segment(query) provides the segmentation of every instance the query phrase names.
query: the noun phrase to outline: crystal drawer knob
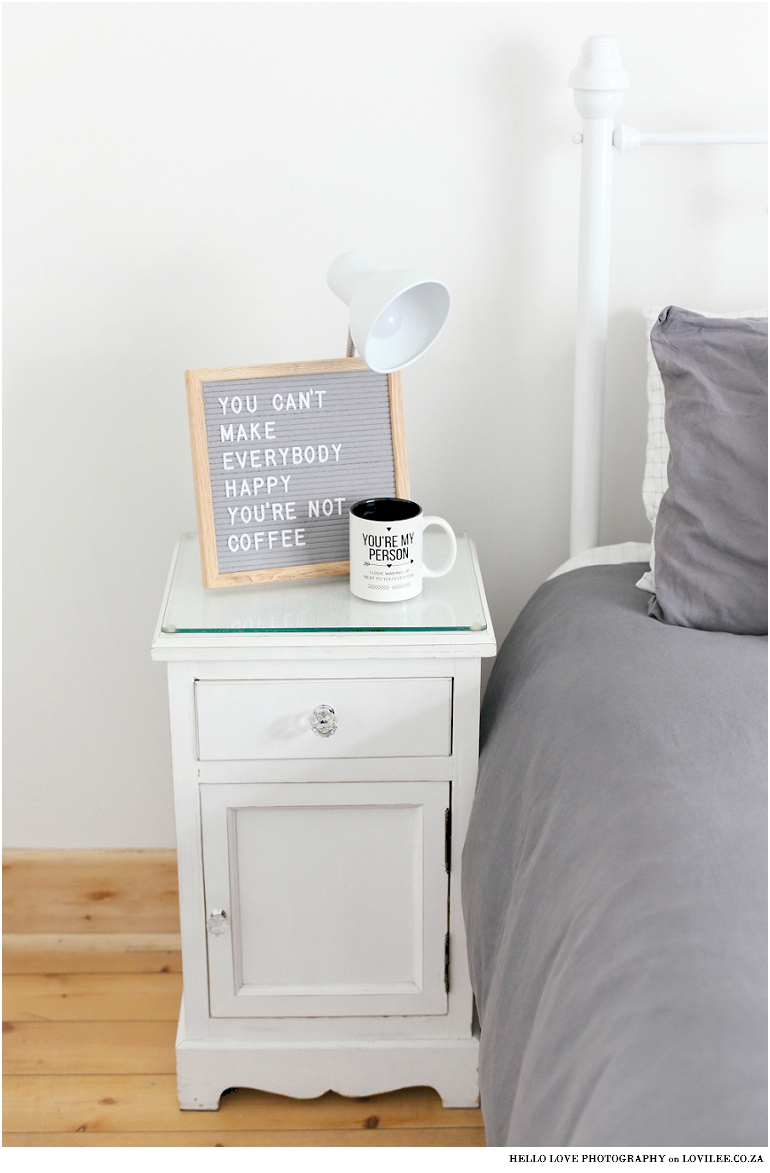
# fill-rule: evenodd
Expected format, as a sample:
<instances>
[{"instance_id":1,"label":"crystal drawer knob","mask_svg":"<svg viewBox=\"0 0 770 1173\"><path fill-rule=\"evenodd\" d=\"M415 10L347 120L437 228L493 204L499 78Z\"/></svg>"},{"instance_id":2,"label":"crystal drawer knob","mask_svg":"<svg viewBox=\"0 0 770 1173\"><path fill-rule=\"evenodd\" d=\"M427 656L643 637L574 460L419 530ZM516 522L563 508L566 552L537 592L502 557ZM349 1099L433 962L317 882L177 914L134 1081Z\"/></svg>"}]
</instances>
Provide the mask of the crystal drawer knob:
<instances>
[{"instance_id":1,"label":"crystal drawer knob","mask_svg":"<svg viewBox=\"0 0 770 1173\"><path fill-rule=\"evenodd\" d=\"M320 737L327 738L333 735L337 729L337 720L335 714L335 710L330 706L324 704L318 706L314 709L311 721L311 727L314 733Z\"/></svg>"},{"instance_id":2,"label":"crystal drawer knob","mask_svg":"<svg viewBox=\"0 0 770 1173\"><path fill-rule=\"evenodd\" d=\"M206 928L211 935L218 936L225 934L227 926L227 915L224 909L211 909L209 917L206 923Z\"/></svg>"}]
</instances>

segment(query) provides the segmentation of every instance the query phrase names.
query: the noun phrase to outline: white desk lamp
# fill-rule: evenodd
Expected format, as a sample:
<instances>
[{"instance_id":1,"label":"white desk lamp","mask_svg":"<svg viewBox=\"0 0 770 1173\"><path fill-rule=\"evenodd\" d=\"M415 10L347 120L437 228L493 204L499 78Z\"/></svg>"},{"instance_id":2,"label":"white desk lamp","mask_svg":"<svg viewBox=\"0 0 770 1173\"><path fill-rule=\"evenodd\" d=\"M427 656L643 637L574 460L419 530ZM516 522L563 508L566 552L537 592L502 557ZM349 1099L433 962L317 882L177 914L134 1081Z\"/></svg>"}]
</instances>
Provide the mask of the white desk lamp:
<instances>
[{"instance_id":1,"label":"white desk lamp","mask_svg":"<svg viewBox=\"0 0 770 1173\"><path fill-rule=\"evenodd\" d=\"M352 357L356 349L371 370L380 373L390 373L408 366L422 355L436 339L444 326L450 309L450 294L445 284L408 270L381 271L359 253L349 252L338 256L328 269L327 280L330 288L350 308L350 319L347 354Z\"/></svg>"}]
</instances>

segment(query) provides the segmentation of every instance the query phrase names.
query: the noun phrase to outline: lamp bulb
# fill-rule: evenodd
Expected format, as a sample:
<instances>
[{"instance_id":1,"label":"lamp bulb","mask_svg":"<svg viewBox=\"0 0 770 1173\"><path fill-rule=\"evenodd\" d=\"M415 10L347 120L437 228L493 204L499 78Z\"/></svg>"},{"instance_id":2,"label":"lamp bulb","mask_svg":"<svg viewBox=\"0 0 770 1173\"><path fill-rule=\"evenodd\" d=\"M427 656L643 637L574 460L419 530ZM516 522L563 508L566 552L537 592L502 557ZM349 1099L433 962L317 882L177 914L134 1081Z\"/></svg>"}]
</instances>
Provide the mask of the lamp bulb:
<instances>
[{"instance_id":1,"label":"lamp bulb","mask_svg":"<svg viewBox=\"0 0 770 1173\"><path fill-rule=\"evenodd\" d=\"M390 304L377 319L371 329L371 336L378 340L386 340L391 338L400 330L402 323L402 314L396 305Z\"/></svg>"}]
</instances>

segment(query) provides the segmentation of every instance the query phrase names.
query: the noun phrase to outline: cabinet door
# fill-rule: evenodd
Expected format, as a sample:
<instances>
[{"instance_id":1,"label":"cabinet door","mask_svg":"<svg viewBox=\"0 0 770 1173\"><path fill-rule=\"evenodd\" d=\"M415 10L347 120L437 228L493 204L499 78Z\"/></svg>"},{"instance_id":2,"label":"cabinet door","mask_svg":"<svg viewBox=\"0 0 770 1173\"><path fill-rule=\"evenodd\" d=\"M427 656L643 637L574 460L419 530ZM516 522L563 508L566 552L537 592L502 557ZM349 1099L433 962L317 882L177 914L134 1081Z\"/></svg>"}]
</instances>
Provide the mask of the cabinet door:
<instances>
[{"instance_id":1,"label":"cabinet door","mask_svg":"<svg viewBox=\"0 0 770 1173\"><path fill-rule=\"evenodd\" d=\"M448 884L445 862L445 813L449 806L449 782L391 783L215 784L200 786L208 948L211 1016L247 1017L445 1014L447 1009L444 969ZM224 910L226 917L210 919L214 909Z\"/></svg>"}]
</instances>

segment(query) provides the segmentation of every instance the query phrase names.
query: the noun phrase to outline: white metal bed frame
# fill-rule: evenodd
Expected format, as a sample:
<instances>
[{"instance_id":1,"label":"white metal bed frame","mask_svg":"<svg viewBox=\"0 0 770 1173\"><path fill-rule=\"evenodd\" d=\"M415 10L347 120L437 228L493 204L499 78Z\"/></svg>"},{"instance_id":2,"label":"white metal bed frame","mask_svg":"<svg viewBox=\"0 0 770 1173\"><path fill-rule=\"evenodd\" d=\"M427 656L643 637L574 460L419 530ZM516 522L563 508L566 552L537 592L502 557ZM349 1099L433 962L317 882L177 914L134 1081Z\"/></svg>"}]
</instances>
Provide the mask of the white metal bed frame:
<instances>
[{"instance_id":1,"label":"white metal bed frame","mask_svg":"<svg viewBox=\"0 0 770 1173\"><path fill-rule=\"evenodd\" d=\"M577 64L569 79L577 109L583 119L582 134L573 135L573 141L582 145L577 314L575 364L570 546L570 557L598 545L601 486L601 458L608 304L613 146L620 154L644 145L737 144L767 143L767 133L679 133L647 134L621 123L613 129L613 124L629 82L614 38L594 35L585 41Z\"/></svg>"}]
</instances>

